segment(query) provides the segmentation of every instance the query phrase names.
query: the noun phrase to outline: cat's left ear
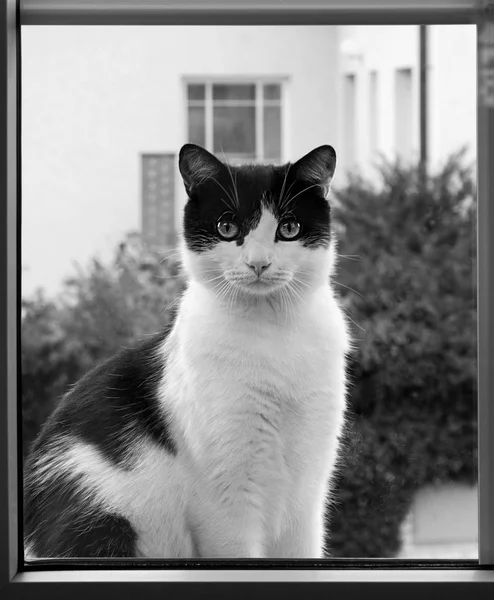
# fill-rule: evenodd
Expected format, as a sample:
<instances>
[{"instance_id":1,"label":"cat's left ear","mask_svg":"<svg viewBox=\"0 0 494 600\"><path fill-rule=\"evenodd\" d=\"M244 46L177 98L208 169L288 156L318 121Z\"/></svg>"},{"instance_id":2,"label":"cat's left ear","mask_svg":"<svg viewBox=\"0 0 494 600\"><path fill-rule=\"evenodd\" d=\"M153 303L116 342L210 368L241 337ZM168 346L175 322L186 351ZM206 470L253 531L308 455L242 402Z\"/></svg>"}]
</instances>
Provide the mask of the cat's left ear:
<instances>
[{"instance_id":1,"label":"cat's left ear","mask_svg":"<svg viewBox=\"0 0 494 600\"><path fill-rule=\"evenodd\" d=\"M298 178L310 184L321 186L326 196L335 171L336 163L336 153L333 147L329 145L323 145L313 150L297 161L292 168Z\"/></svg>"},{"instance_id":2,"label":"cat's left ear","mask_svg":"<svg viewBox=\"0 0 494 600\"><path fill-rule=\"evenodd\" d=\"M182 176L187 193L191 193L192 189L198 186L205 181L219 173L223 167L222 163L213 155L203 148L194 144L184 144L179 153L179 169Z\"/></svg>"}]
</instances>

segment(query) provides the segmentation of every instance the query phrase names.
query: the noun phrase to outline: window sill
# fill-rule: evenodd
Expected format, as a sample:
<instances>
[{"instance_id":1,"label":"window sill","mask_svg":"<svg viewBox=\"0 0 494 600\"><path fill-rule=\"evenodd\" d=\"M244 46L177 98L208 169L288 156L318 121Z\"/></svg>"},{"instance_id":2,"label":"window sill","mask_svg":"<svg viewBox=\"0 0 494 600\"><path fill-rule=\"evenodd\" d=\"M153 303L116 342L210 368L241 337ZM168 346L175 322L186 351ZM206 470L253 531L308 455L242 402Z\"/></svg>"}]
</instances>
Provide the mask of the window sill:
<instances>
[{"instance_id":1,"label":"window sill","mask_svg":"<svg viewBox=\"0 0 494 600\"><path fill-rule=\"evenodd\" d=\"M494 583L494 570L487 568L481 569L435 568L433 569L348 569L314 570L252 570L248 569L222 570L92 570L68 571L35 571L19 573L13 578L13 583L117 583L164 583L168 582L237 583L241 582L258 583L386 583Z\"/></svg>"}]
</instances>

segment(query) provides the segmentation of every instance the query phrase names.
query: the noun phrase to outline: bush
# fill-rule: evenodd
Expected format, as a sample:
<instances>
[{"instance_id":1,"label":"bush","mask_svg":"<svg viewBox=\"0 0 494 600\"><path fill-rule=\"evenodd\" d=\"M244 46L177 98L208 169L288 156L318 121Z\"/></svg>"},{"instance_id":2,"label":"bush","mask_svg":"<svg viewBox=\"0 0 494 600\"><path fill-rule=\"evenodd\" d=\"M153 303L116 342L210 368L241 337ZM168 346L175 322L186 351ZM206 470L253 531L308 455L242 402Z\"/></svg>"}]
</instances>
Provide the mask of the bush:
<instances>
[{"instance_id":1,"label":"bush","mask_svg":"<svg viewBox=\"0 0 494 600\"><path fill-rule=\"evenodd\" d=\"M450 158L439 174L430 177L425 187L421 185L418 167L404 167L398 163L381 165L379 185L373 186L359 178L353 178L345 188L335 192L336 202L334 217L340 228L340 265L338 277L343 302L355 324L354 333L357 349L351 361L350 425L345 437L343 462L337 480L337 507L332 509L330 545L334 556L359 557L393 557L400 548L399 530L415 491L427 484L454 480L471 483L476 480L476 254L474 187L471 168L464 166L462 152Z\"/></svg>"}]
</instances>

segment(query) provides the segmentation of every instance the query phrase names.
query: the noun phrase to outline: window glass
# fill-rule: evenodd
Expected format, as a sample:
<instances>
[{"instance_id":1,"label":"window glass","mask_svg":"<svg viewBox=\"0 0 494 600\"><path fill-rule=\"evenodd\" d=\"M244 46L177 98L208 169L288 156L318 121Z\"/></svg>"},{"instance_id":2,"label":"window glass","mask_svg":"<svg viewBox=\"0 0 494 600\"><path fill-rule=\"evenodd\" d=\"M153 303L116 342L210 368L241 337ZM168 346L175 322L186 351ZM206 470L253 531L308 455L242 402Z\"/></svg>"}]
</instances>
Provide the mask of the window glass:
<instances>
[{"instance_id":1,"label":"window glass","mask_svg":"<svg viewBox=\"0 0 494 600\"><path fill-rule=\"evenodd\" d=\"M213 148L215 153L219 153L246 154L254 158L256 145L255 132L255 109L252 107L214 107L213 112L213 126L214 144Z\"/></svg>"},{"instance_id":2,"label":"window glass","mask_svg":"<svg viewBox=\"0 0 494 600\"><path fill-rule=\"evenodd\" d=\"M412 75L412 69L409 68L405 69L401 68L396 70L395 77L395 145L397 154L403 159L408 160L412 157L412 150L413 128L414 124L412 116L413 114L412 108L413 104Z\"/></svg>"},{"instance_id":3,"label":"window glass","mask_svg":"<svg viewBox=\"0 0 494 600\"><path fill-rule=\"evenodd\" d=\"M255 86L250 84L215 84L212 86L213 92L213 101L226 101L239 100L243 101L248 100L254 101L255 97Z\"/></svg>"},{"instance_id":4,"label":"window glass","mask_svg":"<svg viewBox=\"0 0 494 600\"><path fill-rule=\"evenodd\" d=\"M194 101L200 101L205 99L205 86L202 84L188 84L188 99Z\"/></svg>"},{"instance_id":5,"label":"window glass","mask_svg":"<svg viewBox=\"0 0 494 600\"><path fill-rule=\"evenodd\" d=\"M370 151L376 151L379 146L379 140L378 135L380 127L379 126L379 81L377 71L370 71L369 76L369 143Z\"/></svg>"},{"instance_id":6,"label":"window glass","mask_svg":"<svg viewBox=\"0 0 494 600\"><path fill-rule=\"evenodd\" d=\"M329 456L338 461L324 515L324 536L330 557L422 560L477 558L477 495L476 182L476 26L432 26L428 26L427 63L420 64L419 26L270 26L64 27L22 27L22 281L21 364L24 457L62 397L84 375L122 348L129 348L169 324L186 285L177 257L187 193L177 165L180 148L189 141L233 163L292 163L324 143L334 146L338 160L327 198L332 237L337 244L331 287L346 316L353 340L348 359L347 413L340 447ZM427 161L421 163L421 73L427 75ZM309 248L295 240L283 246L304 257L322 255L321 248ZM129 473L118 466L122 479L100 479L115 490ZM104 428L98 442L111 438ZM231 243L232 252L246 249ZM134 514L146 514L140 505Z\"/></svg>"},{"instance_id":7,"label":"window glass","mask_svg":"<svg viewBox=\"0 0 494 600\"><path fill-rule=\"evenodd\" d=\"M206 124L205 119L205 108L200 106L189 106L188 111L188 138L189 142L197 144L201 146L205 146L205 128Z\"/></svg>"},{"instance_id":8,"label":"window glass","mask_svg":"<svg viewBox=\"0 0 494 600\"><path fill-rule=\"evenodd\" d=\"M279 107L266 106L264 109L264 154L266 159L271 159L278 160L281 155L281 111Z\"/></svg>"},{"instance_id":9,"label":"window glass","mask_svg":"<svg viewBox=\"0 0 494 600\"><path fill-rule=\"evenodd\" d=\"M276 84L266 84L263 86L264 96L264 100L280 100L281 96L281 90L280 85Z\"/></svg>"}]
</instances>

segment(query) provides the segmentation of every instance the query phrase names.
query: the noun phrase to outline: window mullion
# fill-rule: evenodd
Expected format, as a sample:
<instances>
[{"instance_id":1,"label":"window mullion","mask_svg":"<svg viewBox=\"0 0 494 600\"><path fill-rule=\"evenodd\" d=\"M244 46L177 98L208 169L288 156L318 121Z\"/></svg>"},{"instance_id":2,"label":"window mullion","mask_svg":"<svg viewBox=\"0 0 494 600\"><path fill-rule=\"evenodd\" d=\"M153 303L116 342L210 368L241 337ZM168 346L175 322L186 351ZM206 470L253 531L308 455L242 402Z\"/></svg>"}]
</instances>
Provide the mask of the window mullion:
<instances>
[{"instance_id":1,"label":"window mullion","mask_svg":"<svg viewBox=\"0 0 494 600\"><path fill-rule=\"evenodd\" d=\"M214 152L213 127L213 121L214 117L213 110L213 106L212 83L208 81L205 85L205 141L206 149L210 151L210 152Z\"/></svg>"},{"instance_id":2,"label":"window mullion","mask_svg":"<svg viewBox=\"0 0 494 600\"><path fill-rule=\"evenodd\" d=\"M255 150L256 160L260 161L264 161L264 114L263 110L262 87L262 83L258 80L256 83L255 106L255 125L256 129L255 136Z\"/></svg>"}]
</instances>

